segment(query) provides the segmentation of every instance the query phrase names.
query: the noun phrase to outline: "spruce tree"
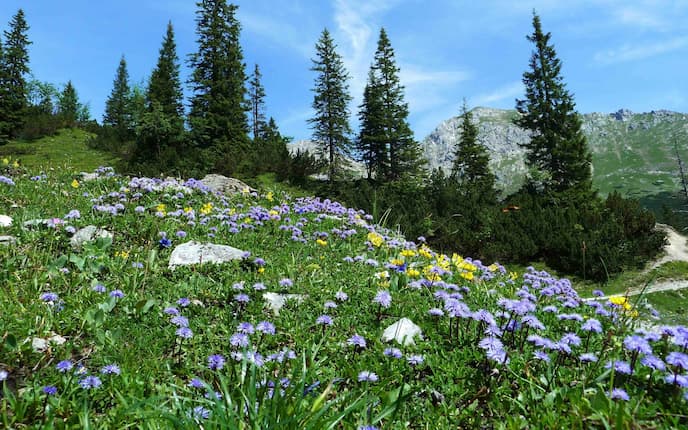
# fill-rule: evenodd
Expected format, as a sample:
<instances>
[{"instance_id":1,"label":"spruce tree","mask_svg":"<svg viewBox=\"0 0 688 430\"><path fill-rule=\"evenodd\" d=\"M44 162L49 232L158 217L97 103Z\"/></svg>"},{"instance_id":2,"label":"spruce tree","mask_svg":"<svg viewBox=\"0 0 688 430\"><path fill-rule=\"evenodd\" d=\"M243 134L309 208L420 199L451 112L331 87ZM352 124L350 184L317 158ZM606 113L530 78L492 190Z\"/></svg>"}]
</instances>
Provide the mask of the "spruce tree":
<instances>
[{"instance_id":1,"label":"spruce tree","mask_svg":"<svg viewBox=\"0 0 688 430\"><path fill-rule=\"evenodd\" d=\"M196 28L198 51L190 55L189 62L192 72L190 83L192 93L189 123L195 144L204 151L203 167L228 173L232 173L237 170L250 168L250 151L245 96L246 90L245 86L246 76L242 50L239 42L240 32L240 24L236 17L237 5L229 4L224 0L202 0L197 3Z\"/></svg>"},{"instance_id":2,"label":"spruce tree","mask_svg":"<svg viewBox=\"0 0 688 430\"><path fill-rule=\"evenodd\" d=\"M4 31L5 44L1 54L0 69L0 76L3 93L0 102L0 136L4 135L11 138L17 136L23 125L28 106L27 95L27 83L25 77L30 72L29 63L28 47L31 43L28 39L27 33L29 29L23 10L19 9L9 23L9 30Z\"/></svg>"},{"instance_id":3,"label":"spruce tree","mask_svg":"<svg viewBox=\"0 0 688 430\"><path fill-rule=\"evenodd\" d=\"M62 118L68 127L73 127L77 120L79 114L80 106L77 93L70 79L65 86L58 99L58 113Z\"/></svg>"},{"instance_id":4,"label":"spruce tree","mask_svg":"<svg viewBox=\"0 0 688 430\"><path fill-rule=\"evenodd\" d=\"M401 84L398 76L400 69L396 66L394 52L385 30L381 28L380 34L376 51L369 75L368 87L364 96L364 107L361 112L362 134L363 139L359 138L359 149L373 157L371 166L384 180L391 181L403 178L418 178L425 174L425 161L419 144L415 140L408 121L408 105L404 100L404 88Z\"/></svg>"},{"instance_id":5,"label":"spruce tree","mask_svg":"<svg viewBox=\"0 0 688 430\"><path fill-rule=\"evenodd\" d=\"M267 126L265 115L265 91L261 81L262 76L258 64L254 64L254 71L249 82L249 86L248 93L250 109L250 125L253 135L254 142L259 139L261 130Z\"/></svg>"},{"instance_id":6,"label":"spruce tree","mask_svg":"<svg viewBox=\"0 0 688 430\"><path fill-rule=\"evenodd\" d=\"M474 190L483 197L486 202L496 200L495 183L495 178L489 167L489 155L485 146L478 141L478 129L476 125L473 121L473 116L471 111L469 111L464 100L461 115L462 120L461 127L461 136L456 146L454 156L455 156L450 177L462 188L469 188Z\"/></svg>"},{"instance_id":7,"label":"spruce tree","mask_svg":"<svg viewBox=\"0 0 688 430\"><path fill-rule=\"evenodd\" d=\"M316 58L312 60L311 70L317 73L315 84L313 89L314 95L312 106L315 112L315 116L309 120L313 132L312 136L318 147L319 153L328 161L328 178L331 182L345 170L346 156L350 155L353 146L350 139L351 129L349 123L349 110L348 105L352 98L348 92L348 82L349 76L345 68L341 57L336 51L336 45L328 30L324 29L316 45Z\"/></svg>"},{"instance_id":8,"label":"spruce tree","mask_svg":"<svg viewBox=\"0 0 688 430\"><path fill-rule=\"evenodd\" d=\"M131 99L131 90L129 84L129 77L125 57L122 56L119 63L113 84L113 88L110 95L106 101L105 112L103 118L103 125L112 127L120 141L125 141L131 138L133 129L132 122Z\"/></svg>"},{"instance_id":9,"label":"spruce tree","mask_svg":"<svg viewBox=\"0 0 688 430\"><path fill-rule=\"evenodd\" d=\"M179 60L176 49L174 30L172 23L168 22L166 33L160 49L157 64L151 75L146 93L146 109L151 112L154 103L158 103L163 113L169 117L174 122L183 122L184 111L182 102L183 94L180 79L180 67ZM179 127L184 127L182 123Z\"/></svg>"},{"instance_id":10,"label":"spruce tree","mask_svg":"<svg viewBox=\"0 0 688 430\"><path fill-rule=\"evenodd\" d=\"M583 197L591 194L591 154L581 127L581 121L575 109L573 98L566 88L561 75L561 61L550 43L551 33L543 33L539 16L534 13L532 22L535 31L526 38L535 45L530 61L530 69L523 74L523 81L526 91L526 99L517 100L516 108L521 115L515 122L521 127L530 131L532 135L530 142L525 144L527 165L541 178L541 186L544 192L558 192L571 191Z\"/></svg>"}]
</instances>

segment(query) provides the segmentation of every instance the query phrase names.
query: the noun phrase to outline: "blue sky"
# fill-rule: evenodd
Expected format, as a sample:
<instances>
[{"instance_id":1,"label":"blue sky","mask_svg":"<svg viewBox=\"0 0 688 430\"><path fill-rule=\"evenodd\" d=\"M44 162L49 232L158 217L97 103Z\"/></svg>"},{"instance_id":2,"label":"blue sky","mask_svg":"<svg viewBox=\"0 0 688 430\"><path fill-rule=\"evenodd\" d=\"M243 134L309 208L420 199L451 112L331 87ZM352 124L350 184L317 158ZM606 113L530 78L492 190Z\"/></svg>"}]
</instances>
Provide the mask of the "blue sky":
<instances>
[{"instance_id":1,"label":"blue sky","mask_svg":"<svg viewBox=\"0 0 688 430\"><path fill-rule=\"evenodd\" d=\"M306 119L310 118L314 73L309 70L316 40L325 26L332 32L350 75L352 123L356 126L355 119L381 25L386 28L395 52L410 109L410 121L418 140L423 138L441 121L457 114L464 96L470 106L513 108L515 98L522 96L521 75L527 67L532 47L524 37L531 32L531 11L537 9L563 63L563 76L581 112L611 112L623 107L636 111L667 109L688 113L688 1L684 0L530 0L431 0L248 0L237 1L242 29L242 45L248 72L258 62L263 72L268 114L276 119L283 133L298 140L311 137ZM185 63L186 55L195 50L195 0L128 0L106 1L82 0L1 0L0 5L0 28L4 29L17 8L24 8L29 25L31 68L36 78L61 85L71 78L82 100L89 102L93 116L100 120L120 56L124 53L132 82L145 82L155 64L168 19L175 27L183 79L189 75Z\"/></svg>"}]
</instances>

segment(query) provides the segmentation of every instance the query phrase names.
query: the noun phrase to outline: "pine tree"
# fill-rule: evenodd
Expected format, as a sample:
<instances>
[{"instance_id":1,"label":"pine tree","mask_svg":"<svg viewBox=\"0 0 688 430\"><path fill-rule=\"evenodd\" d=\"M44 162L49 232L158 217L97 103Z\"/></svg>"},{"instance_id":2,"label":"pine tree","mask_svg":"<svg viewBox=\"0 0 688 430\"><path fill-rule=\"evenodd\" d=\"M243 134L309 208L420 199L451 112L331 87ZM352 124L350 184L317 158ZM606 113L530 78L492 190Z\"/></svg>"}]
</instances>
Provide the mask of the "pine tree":
<instances>
[{"instance_id":1,"label":"pine tree","mask_svg":"<svg viewBox=\"0 0 688 430\"><path fill-rule=\"evenodd\" d=\"M80 107L77 93L70 79L65 86L58 99L58 113L69 127L73 127L75 124L78 118Z\"/></svg>"},{"instance_id":2,"label":"pine tree","mask_svg":"<svg viewBox=\"0 0 688 430\"><path fill-rule=\"evenodd\" d=\"M173 122L183 122L184 110L182 101L183 95L180 79L180 67L179 60L176 49L174 30L172 23L168 21L167 30L160 50L156 67L153 71L150 78L146 94L146 108L150 112L154 103L158 103L162 112L170 117ZM179 127L183 127L183 123Z\"/></svg>"},{"instance_id":3,"label":"pine tree","mask_svg":"<svg viewBox=\"0 0 688 430\"><path fill-rule=\"evenodd\" d=\"M248 133L245 96L246 90L245 86L246 76L242 50L239 42L240 32L240 24L236 18L237 5L227 5L226 0L202 0L197 3L198 8L196 15L198 51L189 56L189 65L192 69L190 84L192 93L189 121L193 138L196 145L205 152L204 165L226 173L232 173L237 170L246 169L251 157Z\"/></svg>"},{"instance_id":4,"label":"pine tree","mask_svg":"<svg viewBox=\"0 0 688 430\"><path fill-rule=\"evenodd\" d=\"M556 192L571 191L583 197L591 194L591 154L581 127L581 121L576 111L572 95L567 91L561 75L561 62L557 57L554 47L550 43L551 34L542 32L540 18L534 12L533 19L534 32L526 38L535 45L530 61L530 69L523 74L523 81L526 91L526 99L517 100L516 108L521 115L516 121L517 125L532 132L532 139L524 146L527 152L527 163L542 180L541 186L545 192Z\"/></svg>"},{"instance_id":5,"label":"pine tree","mask_svg":"<svg viewBox=\"0 0 688 430\"><path fill-rule=\"evenodd\" d=\"M110 95L106 101L105 112L103 118L103 124L112 127L115 131L117 136L120 141L125 141L131 138L133 129L132 121L131 100L131 90L129 84L129 77L125 57L122 55L113 84L113 88Z\"/></svg>"},{"instance_id":6,"label":"pine tree","mask_svg":"<svg viewBox=\"0 0 688 430\"><path fill-rule=\"evenodd\" d=\"M404 100L404 89L399 80L399 69L396 65L393 48L383 27L380 32L377 48L371 68L363 106L361 113L362 132L359 140L360 150L371 158L368 170L375 171L383 179L389 181L405 178L418 178L425 174L424 166L427 162L423 159L420 145L415 140L408 121L408 105Z\"/></svg>"},{"instance_id":7,"label":"pine tree","mask_svg":"<svg viewBox=\"0 0 688 430\"><path fill-rule=\"evenodd\" d=\"M313 140L317 143L319 153L328 161L328 177L330 181L342 174L346 167L346 156L351 154L352 144L350 139L351 129L349 123L349 110L348 105L352 98L348 92L348 82L349 76L345 68L341 57L336 51L336 46L328 30L324 29L316 45L316 58L312 60L311 70L317 72L314 89L314 97L312 106L315 111L315 116L309 120L313 133Z\"/></svg>"},{"instance_id":8,"label":"pine tree","mask_svg":"<svg viewBox=\"0 0 688 430\"><path fill-rule=\"evenodd\" d=\"M253 135L254 142L259 139L260 131L267 126L265 115L265 90L261 81L262 76L258 64L255 64L253 73L249 82L249 86L248 93L250 109L250 124Z\"/></svg>"},{"instance_id":9,"label":"pine tree","mask_svg":"<svg viewBox=\"0 0 688 430\"><path fill-rule=\"evenodd\" d=\"M5 43L4 49L0 50L0 78L3 91L0 101L0 136L16 137L23 125L28 106L27 95L27 83L25 77L30 72L29 63L28 47L31 43L28 39L27 33L29 29L23 10L19 9L9 23L9 30L4 31Z\"/></svg>"},{"instance_id":10,"label":"pine tree","mask_svg":"<svg viewBox=\"0 0 688 430\"><path fill-rule=\"evenodd\" d=\"M462 120L461 127L461 136L457 144L455 151L455 156L450 177L463 188L469 188L482 195L485 201L496 201L495 178L489 167L489 155L486 147L477 140L478 134L478 129L476 125L473 121L473 116L471 111L469 111L464 100L461 115Z\"/></svg>"}]
</instances>

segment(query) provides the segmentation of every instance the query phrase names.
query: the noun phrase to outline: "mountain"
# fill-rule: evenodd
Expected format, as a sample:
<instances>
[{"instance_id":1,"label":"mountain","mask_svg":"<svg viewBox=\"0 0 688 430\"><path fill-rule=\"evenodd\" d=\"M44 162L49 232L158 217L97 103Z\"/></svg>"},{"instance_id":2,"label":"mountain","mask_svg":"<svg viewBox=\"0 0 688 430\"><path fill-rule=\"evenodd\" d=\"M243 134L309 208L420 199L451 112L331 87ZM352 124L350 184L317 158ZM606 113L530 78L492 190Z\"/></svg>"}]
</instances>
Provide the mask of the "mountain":
<instances>
[{"instance_id":1,"label":"mountain","mask_svg":"<svg viewBox=\"0 0 688 430\"><path fill-rule=\"evenodd\" d=\"M593 157L593 175L594 185L604 196L615 189L627 196L638 197L676 191L680 188L680 177L674 147L675 140L682 159L688 162L688 114L660 110L647 113L634 113L624 108L614 113L591 113L582 115L583 126ZM486 146L491 155L491 166L497 177L499 186L507 193L515 190L523 181L526 170L524 162L524 150L519 146L529 140L529 134L512 123L518 115L517 111L478 107L473 110L473 115L479 129L478 140ZM421 143L431 168L441 167L447 172L451 167L455 145L460 135L460 120L458 116L444 121L428 136Z\"/></svg>"}]
</instances>

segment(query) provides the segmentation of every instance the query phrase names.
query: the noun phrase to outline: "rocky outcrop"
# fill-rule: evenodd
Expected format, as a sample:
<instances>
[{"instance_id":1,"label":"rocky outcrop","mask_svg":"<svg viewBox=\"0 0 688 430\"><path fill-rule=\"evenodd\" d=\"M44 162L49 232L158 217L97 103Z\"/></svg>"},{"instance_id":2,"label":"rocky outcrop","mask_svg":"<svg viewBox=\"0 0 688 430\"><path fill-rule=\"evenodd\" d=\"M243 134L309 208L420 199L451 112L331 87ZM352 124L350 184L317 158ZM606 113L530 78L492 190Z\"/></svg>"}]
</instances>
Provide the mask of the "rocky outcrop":
<instances>
[{"instance_id":1,"label":"rocky outcrop","mask_svg":"<svg viewBox=\"0 0 688 430\"><path fill-rule=\"evenodd\" d=\"M257 191L238 179L232 178L217 174L208 174L200 181L212 191L220 193L229 196L245 192L255 192Z\"/></svg>"}]
</instances>

